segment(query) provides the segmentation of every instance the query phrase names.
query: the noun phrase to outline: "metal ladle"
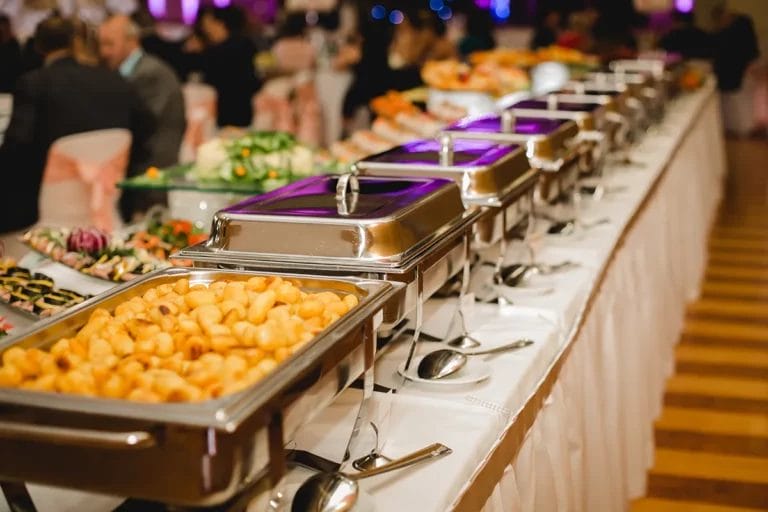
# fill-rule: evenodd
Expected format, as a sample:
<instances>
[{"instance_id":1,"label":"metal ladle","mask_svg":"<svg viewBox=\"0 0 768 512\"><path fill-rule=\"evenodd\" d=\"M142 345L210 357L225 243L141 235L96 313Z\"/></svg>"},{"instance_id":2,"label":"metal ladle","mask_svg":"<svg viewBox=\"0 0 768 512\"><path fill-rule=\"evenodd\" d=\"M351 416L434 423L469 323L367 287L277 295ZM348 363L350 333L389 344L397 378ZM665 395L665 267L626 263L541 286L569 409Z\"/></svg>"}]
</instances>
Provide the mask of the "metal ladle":
<instances>
[{"instance_id":1,"label":"metal ladle","mask_svg":"<svg viewBox=\"0 0 768 512\"><path fill-rule=\"evenodd\" d=\"M561 221L556 222L549 227L547 231L548 234L564 234L568 235L573 233L577 228L579 229L588 230L601 225L608 224L611 222L609 218L602 218L592 222L586 223L575 220Z\"/></svg>"},{"instance_id":2,"label":"metal ladle","mask_svg":"<svg viewBox=\"0 0 768 512\"><path fill-rule=\"evenodd\" d=\"M521 339L509 344L486 350L470 352L463 352L447 349L443 349L432 352L426 355L420 362L417 369L417 373L420 378L430 380L438 380L453 374L462 369L467 363L469 356L484 355L519 349L529 346L535 342L529 339Z\"/></svg>"},{"instance_id":3,"label":"metal ladle","mask_svg":"<svg viewBox=\"0 0 768 512\"><path fill-rule=\"evenodd\" d=\"M357 480L374 476L411 466L420 462L450 454L452 450L443 444L435 443L403 457L383 466L354 474L347 474L339 472L327 473L319 473L311 477L302 484L295 494L291 508L292 512L346 512L352 510L358 499L359 487Z\"/></svg>"}]
</instances>

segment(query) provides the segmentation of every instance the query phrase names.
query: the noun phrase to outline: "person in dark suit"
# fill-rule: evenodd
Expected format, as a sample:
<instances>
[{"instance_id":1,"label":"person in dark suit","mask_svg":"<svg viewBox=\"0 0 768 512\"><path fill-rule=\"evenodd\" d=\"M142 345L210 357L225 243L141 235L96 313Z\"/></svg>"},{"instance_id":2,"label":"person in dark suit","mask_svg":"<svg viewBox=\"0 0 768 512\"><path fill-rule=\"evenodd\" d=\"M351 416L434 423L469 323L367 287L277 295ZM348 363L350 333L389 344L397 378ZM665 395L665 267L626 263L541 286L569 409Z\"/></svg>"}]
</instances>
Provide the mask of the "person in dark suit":
<instances>
[{"instance_id":1,"label":"person in dark suit","mask_svg":"<svg viewBox=\"0 0 768 512\"><path fill-rule=\"evenodd\" d=\"M148 144L147 161L137 162L129 171L129 176L143 173L148 166L167 167L178 162L179 151L186 126L184 101L180 83L171 67L156 57L144 52L140 43L140 28L127 15L116 15L105 21L99 29L99 50L102 61L111 69L117 71L132 84L141 99L151 112L155 122L155 130ZM121 213L127 221L140 211L145 210L155 204L165 203L165 194L153 194L142 192L125 191L121 199Z\"/></svg>"},{"instance_id":2,"label":"person in dark suit","mask_svg":"<svg viewBox=\"0 0 768 512\"><path fill-rule=\"evenodd\" d=\"M101 59L110 69L118 71L131 84L155 118L155 130L149 144L149 165L163 167L177 163L179 151L186 126L184 100L180 83L175 73L170 66L155 56L144 52L140 44L140 29L128 16L118 15L110 18L102 24L99 30L99 46Z\"/></svg>"},{"instance_id":3,"label":"person in dark suit","mask_svg":"<svg viewBox=\"0 0 768 512\"><path fill-rule=\"evenodd\" d=\"M712 45L712 37L705 31L695 26L693 13L683 12L675 10L672 13L673 26L670 31L661 38L658 46L668 52L680 54L684 59L707 59L711 57L713 52Z\"/></svg>"},{"instance_id":4,"label":"person in dark suit","mask_svg":"<svg viewBox=\"0 0 768 512\"><path fill-rule=\"evenodd\" d=\"M246 127L251 125L253 116L252 99L260 86L255 70L254 59L256 48L252 41L242 34L244 21L242 13L238 8L230 6L225 8L216 8L203 12L200 25L206 40L207 45L199 56L198 65L203 73L205 81L217 90L217 125L222 126L231 126Z\"/></svg>"},{"instance_id":5,"label":"person in dark suit","mask_svg":"<svg viewBox=\"0 0 768 512\"><path fill-rule=\"evenodd\" d=\"M13 91L16 81L20 75L22 67L22 58L21 47L13 32L9 17L0 13L0 71L0 93L9 93Z\"/></svg>"},{"instance_id":6,"label":"person in dark suit","mask_svg":"<svg viewBox=\"0 0 768 512\"><path fill-rule=\"evenodd\" d=\"M0 153L0 174L3 189L7 191L7 197L0 202L0 235L26 228L38 221L39 194L48 151L53 142L63 136L100 129L125 128L131 131L133 139L131 153L131 161L140 161L144 156L145 144L153 128L152 116L129 84L116 73L103 69L79 64L73 57L74 28L71 22L55 15L38 24L34 37L37 49L44 57L43 67L23 75L18 82L12 115Z\"/></svg>"}]
</instances>

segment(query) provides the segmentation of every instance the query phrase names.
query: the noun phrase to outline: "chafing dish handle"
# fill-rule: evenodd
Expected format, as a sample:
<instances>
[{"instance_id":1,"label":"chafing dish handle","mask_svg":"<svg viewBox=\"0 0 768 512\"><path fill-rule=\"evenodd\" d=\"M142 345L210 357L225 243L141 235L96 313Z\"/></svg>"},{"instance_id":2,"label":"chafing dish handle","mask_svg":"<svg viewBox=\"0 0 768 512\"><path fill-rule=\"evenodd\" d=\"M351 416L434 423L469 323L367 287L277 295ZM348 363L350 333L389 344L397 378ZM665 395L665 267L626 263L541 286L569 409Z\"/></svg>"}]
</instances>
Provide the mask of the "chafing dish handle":
<instances>
[{"instance_id":1,"label":"chafing dish handle","mask_svg":"<svg viewBox=\"0 0 768 512\"><path fill-rule=\"evenodd\" d=\"M360 187L357 175L357 167L353 166L350 173L340 175L337 182L336 191L337 210L340 215L347 216L354 213L359 199Z\"/></svg>"},{"instance_id":2,"label":"chafing dish handle","mask_svg":"<svg viewBox=\"0 0 768 512\"><path fill-rule=\"evenodd\" d=\"M156 439L151 433L142 431L112 432L55 426L24 424L4 421L0 421L0 438L78 446L84 446L108 449L141 449L156 446Z\"/></svg>"}]
</instances>

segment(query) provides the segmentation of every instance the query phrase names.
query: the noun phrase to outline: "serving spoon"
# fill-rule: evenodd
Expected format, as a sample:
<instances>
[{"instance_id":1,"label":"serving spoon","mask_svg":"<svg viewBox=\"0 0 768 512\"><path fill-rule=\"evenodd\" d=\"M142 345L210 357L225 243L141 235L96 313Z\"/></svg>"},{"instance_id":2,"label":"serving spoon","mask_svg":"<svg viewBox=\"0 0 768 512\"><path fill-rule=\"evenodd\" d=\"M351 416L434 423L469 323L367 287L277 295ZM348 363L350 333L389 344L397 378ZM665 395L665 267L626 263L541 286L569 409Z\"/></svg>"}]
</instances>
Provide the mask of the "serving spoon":
<instances>
[{"instance_id":1,"label":"serving spoon","mask_svg":"<svg viewBox=\"0 0 768 512\"><path fill-rule=\"evenodd\" d=\"M611 221L607 218L602 218L595 221L586 223L575 220L563 221L554 222L548 229L546 233L558 235L562 234L569 235L573 233L578 228L586 230L605 224L609 224Z\"/></svg>"},{"instance_id":2,"label":"serving spoon","mask_svg":"<svg viewBox=\"0 0 768 512\"><path fill-rule=\"evenodd\" d=\"M346 512L352 510L358 499L359 491L358 480L411 466L420 462L450 454L452 450L448 447L439 443L435 443L380 467L353 474L347 474L339 472L327 472L315 474L303 483L296 492L291 508L292 512Z\"/></svg>"},{"instance_id":3,"label":"serving spoon","mask_svg":"<svg viewBox=\"0 0 768 512\"><path fill-rule=\"evenodd\" d=\"M438 380L453 374L457 372L467 364L468 356L485 355L507 351L520 349L531 345L535 341L528 339L521 339L511 343L490 349L470 352L464 352L448 349L441 349L430 353L423 357L418 366L417 373L420 378L428 380Z\"/></svg>"}]
</instances>

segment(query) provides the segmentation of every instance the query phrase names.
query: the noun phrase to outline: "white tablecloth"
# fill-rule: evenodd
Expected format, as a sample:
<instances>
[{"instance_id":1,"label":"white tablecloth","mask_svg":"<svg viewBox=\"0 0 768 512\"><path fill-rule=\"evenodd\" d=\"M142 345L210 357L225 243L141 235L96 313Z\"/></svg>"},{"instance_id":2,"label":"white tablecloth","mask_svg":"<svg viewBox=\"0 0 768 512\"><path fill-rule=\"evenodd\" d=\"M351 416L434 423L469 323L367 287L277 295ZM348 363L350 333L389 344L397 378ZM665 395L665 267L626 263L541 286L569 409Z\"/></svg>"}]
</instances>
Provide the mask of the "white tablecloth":
<instances>
[{"instance_id":1,"label":"white tablecloth","mask_svg":"<svg viewBox=\"0 0 768 512\"><path fill-rule=\"evenodd\" d=\"M644 493L646 471L653 459L653 420L660 411L664 380L673 369L673 350L681 328L686 301L696 296L705 261L706 235L720 196L725 165L717 98L710 83L705 89L674 101L661 128L648 135L632 154L643 166L613 171L610 185L617 190L600 201L583 205L586 219L611 218L611 223L565 237L547 237L539 243L539 260L554 263L567 259L581 263L579 268L559 274L531 278L528 289L512 292L514 306L475 305L469 321L472 333L488 347L521 337L533 338L535 345L516 352L484 357L493 372L484 382L454 386L406 383L396 395L375 393L373 417L381 433L382 452L395 457L437 441L447 444L455 453L436 462L391 475L360 481L364 496L358 509L440 511L450 509L500 511L615 511L627 509L628 500ZM357 409L359 391L349 390L290 442L290 446L307 450L340 461ZM87 500L81 495L33 486L31 494L42 510L107 510L118 502L104 498ZM435 299L428 304L425 332L443 336L455 311L452 301ZM406 347L399 346L384 354L376 365L377 382L390 387L400 381L394 374ZM287 490L294 488L308 473L295 469L286 479ZM435 344L423 343L420 352L434 349ZM541 410L532 406L543 397ZM262 510L255 502L249 510Z\"/></svg>"}]
</instances>

